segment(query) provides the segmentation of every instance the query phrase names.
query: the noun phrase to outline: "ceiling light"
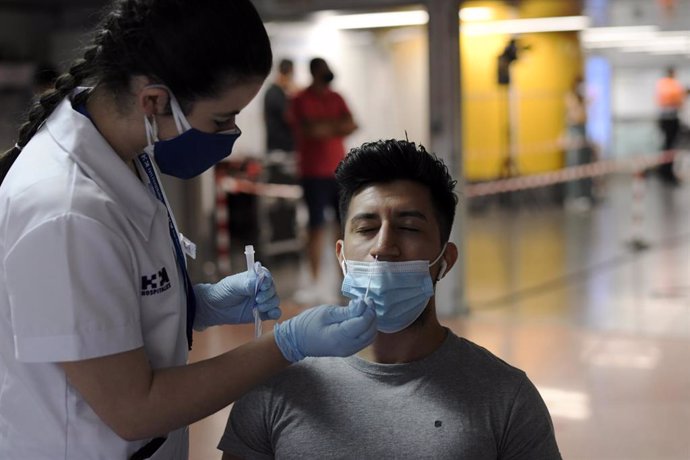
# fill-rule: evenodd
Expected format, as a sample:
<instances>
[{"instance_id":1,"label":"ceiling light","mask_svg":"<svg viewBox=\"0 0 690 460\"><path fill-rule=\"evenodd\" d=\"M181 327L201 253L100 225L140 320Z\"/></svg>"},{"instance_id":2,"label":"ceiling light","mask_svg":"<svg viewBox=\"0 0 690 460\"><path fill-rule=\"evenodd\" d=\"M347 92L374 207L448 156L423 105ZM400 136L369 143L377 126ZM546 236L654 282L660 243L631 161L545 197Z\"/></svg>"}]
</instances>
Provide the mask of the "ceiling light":
<instances>
[{"instance_id":1,"label":"ceiling light","mask_svg":"<svg viewBox=\"0 0 690 460\"><path fill-rule=\"evenodd\" d=\"M633 29L621 27L622 31L609 30L602 34L594 29L590 29L587 34L583 34L583 46L587 49L601 49L610 48L625 52L636 53L645 52L659 54L690 53L690 33L681 31L659 31L648 25L646 29Z\"/></svg>"},{"instance_id":2,"label":"ceiling light","mask_svg":"<svg viewBox=\"0 0 690 460\"><path fill-rule=\"evenodd\" d=\"M468 35L503 34L509 35L527 33L571 31L579 31L587 28L589 21L586 16L570 16L490 21L492 13L490 8L462 8L459 13L459 18L467 17L469 22L462 25L461 32ZM430 19L426 10L411 10L407 11L340 15L332 15L322 16L323 24L329 27L342 30L353 29L370 29L374 28L410 26L427 24Z\"/></svg>"},{"instance_id":3,"label":"ceiling light","mask_svg":"<svg viewBox=\"0 0 690 460\"><path fill-rule=\"evenodd\" d=\"M649 25L643 26L600 27L591 28L582 31L581 38L584 45L592 48L607 47L632 40L647 40L655 38L658 30L657 26Z\"/></svg>"},{"instance_id":4,"label":"ceiling light","mask_svg":"<svg viewBox=\"0 0 690 460\"><path fill-rule=\"evenodd\" d=\"M387 27L394 27L418 25L423 25L428 23L428 13L423 10L414 10L410 11L374 13L330 16L324 19L327 25L339 29L365 29Z\"/></svg>"},{"instance_id":5,"label":"ceiling light","mask_svg":"<svg viewBox=\"0 0 690 460\"><path fill-rule=\"evenodd\" d=\"M462 33L468 35L477 35L502 34L511 35L529 33L557 32L568 31L580 31L586 29L589 24L589 19L585 16L565 16L561 17L553 17L522 19L490 21L486 22L464 24L461 28Z\"/></svg>"},{"instance_id":6,"label":"ceiling light","mask_svg":"<svg viewBox=\"0 0 690 460\"><path fill-rule=\"evenodd\" d=\"M460 9L459 14L460 20L464 22L468 22L487 21L493 19L493 13L491 8L485 7L468 7Z\"/></svg>"}]
</instances>

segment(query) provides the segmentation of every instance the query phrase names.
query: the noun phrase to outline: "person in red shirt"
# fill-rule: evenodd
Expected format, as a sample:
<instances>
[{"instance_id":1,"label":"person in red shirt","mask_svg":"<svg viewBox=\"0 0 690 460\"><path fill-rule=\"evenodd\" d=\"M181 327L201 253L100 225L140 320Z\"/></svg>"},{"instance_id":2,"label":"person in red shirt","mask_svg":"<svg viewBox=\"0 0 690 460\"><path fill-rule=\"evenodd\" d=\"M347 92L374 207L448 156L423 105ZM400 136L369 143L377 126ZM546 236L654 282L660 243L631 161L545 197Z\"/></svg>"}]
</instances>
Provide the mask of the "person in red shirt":
<instances>
[{"instance_id":1,"label":"person in red shirt","mask_svg":"<svg viewBox=\"0 0 690 460\"><path fill-rule=\"evenodd\" d=\"M298 170L309 214L307 250L312 283L308 289L302 292L310 292L309 299L300 299L301 295L296 295L296 300L306 302L319 300L317 290L324 236L326 227L325 210L330 207L334 212L338 229L340 228L338 210L338 187L334 177L336 166L345 157L344 137L355 131L357 126L347 105L342 96L329 87L335 76L323 58L315 58L310 61L310 71L313 79L311 84L293 98L291 105L291 116L295 136L298 162Z\"/></svg>"}]
</instances>

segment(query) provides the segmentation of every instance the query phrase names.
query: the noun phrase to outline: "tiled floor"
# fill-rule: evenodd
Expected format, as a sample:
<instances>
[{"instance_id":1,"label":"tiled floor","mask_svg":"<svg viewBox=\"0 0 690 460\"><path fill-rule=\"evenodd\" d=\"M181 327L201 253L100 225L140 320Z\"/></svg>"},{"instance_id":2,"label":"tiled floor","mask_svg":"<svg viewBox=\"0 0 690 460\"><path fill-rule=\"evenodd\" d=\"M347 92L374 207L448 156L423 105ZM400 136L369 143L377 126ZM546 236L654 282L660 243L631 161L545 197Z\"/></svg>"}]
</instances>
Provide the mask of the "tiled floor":
<instances>
[{"instance_id":1,"label":"tiled floor","mask_svg":"<svg viewBox=\"0 0 690 460\"><path fill-rule=\"evenodd\" d=\"M649 180L644 204L645 216L643 226L631 226L630 182L624 178L612 178L605 184L603 201L590 212L572 213L542 202L524 206L517 211L495 206L467 216L467 292L471 313L468 317L443 319L444 323L457 333L484 346L511 363L525 370L540 390L552 414L560 448L565 459L610 460L690 460L690 184L673 189L666 188L653 179ZM219 459L220 453L215 449L228 413L228 409L191 426L191 460ZM192 358L216 354L251 339L251 327L223 327L198 335ZM286 316L299 312L299 307L289 300L300 279L295 261L273 267ZM633 238L647 242L651 248L635 253L627 243ZM329 263L328 282L337 286L337 267Z\"/></svg>"}]
</instances>

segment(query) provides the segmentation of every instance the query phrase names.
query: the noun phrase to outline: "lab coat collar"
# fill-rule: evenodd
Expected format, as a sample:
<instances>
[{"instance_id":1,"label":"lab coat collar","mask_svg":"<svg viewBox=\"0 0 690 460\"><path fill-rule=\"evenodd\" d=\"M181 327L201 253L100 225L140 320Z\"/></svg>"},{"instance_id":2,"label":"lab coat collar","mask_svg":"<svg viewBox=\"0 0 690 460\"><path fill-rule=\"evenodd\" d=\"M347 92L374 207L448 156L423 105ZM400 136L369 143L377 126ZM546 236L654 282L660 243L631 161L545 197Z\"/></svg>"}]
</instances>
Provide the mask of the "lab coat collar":
<instances>
[{"instance_id":1,"label":"lab coat collar","mask_svg":"<svg viewBox=\"0 0 690 460\"><path fill-rule=\"evenodd\" d=\"M91 120L74 109L70 99L87 88L77 88L70 97L61 102L46 122L46 128L54 140L82 169L92 179L111 197L122 206L123 211L147 241L149 237L154 218L160 204L148 191L145 186L133 173L97 130Z\"/></svg>"}]
</instances>

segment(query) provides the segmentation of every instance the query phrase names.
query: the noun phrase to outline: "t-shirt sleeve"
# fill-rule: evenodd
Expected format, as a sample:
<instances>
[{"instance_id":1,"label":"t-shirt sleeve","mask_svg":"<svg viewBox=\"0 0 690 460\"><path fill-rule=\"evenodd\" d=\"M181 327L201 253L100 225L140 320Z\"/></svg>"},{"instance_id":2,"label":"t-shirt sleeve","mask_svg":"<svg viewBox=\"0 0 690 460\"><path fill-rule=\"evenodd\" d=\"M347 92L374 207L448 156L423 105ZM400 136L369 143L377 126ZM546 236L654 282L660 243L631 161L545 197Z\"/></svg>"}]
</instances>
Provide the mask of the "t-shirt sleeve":
<instances>
[{"instance_id":1,"label":"t-shirt sleeve","mask_svg":"<svg viewBox=\"0 0 690 460\"><path fill-rule=\"evenodd\" d=\"M238 457L256 459L273 459L273 451L268 413L268 402L260 386L235 402L231 410L225 430L218 445L218 449Z\"/></svg>"},{"instance_id":2,"label":"t-shirt sleeve","mask_svg":"<svg viewBox=\"0 0 690 460\"><path fill-rule=\"evenodd\" d=\"M344 116L350 117L352 116L351 112L346 102L342 96L336 93L338 103L339 111L340 116L346 117Z\"/></svg>"},{"instance_id":3,"label":"t-shirt sleeve","mask_svg":"<svg viewBox=\"0 0 690 460\"><path fill-rule=\"evenodd\" d=\"M91 218L77 215L65 215L40 224L23 235L9 250L3 262L9 298L16 359L27 362L56 362L80 360L113 354L137 348L143 345L140 323L140 314L134 270L133 254L125 240L103 224Z\"/></svg>"},{"instance_id":4,"label":"t-shirt sleeve","mask_svg":"<svg viewBox=\"0 0 690 460\"><path fill-rule=\"evenodd\" d=\"M560 460L561 456L557 445L552 421L547 408L538 391L529 379L525 376L515 396L499 451L499 459L504 460Z\"/></svg>"}]
</instances>

